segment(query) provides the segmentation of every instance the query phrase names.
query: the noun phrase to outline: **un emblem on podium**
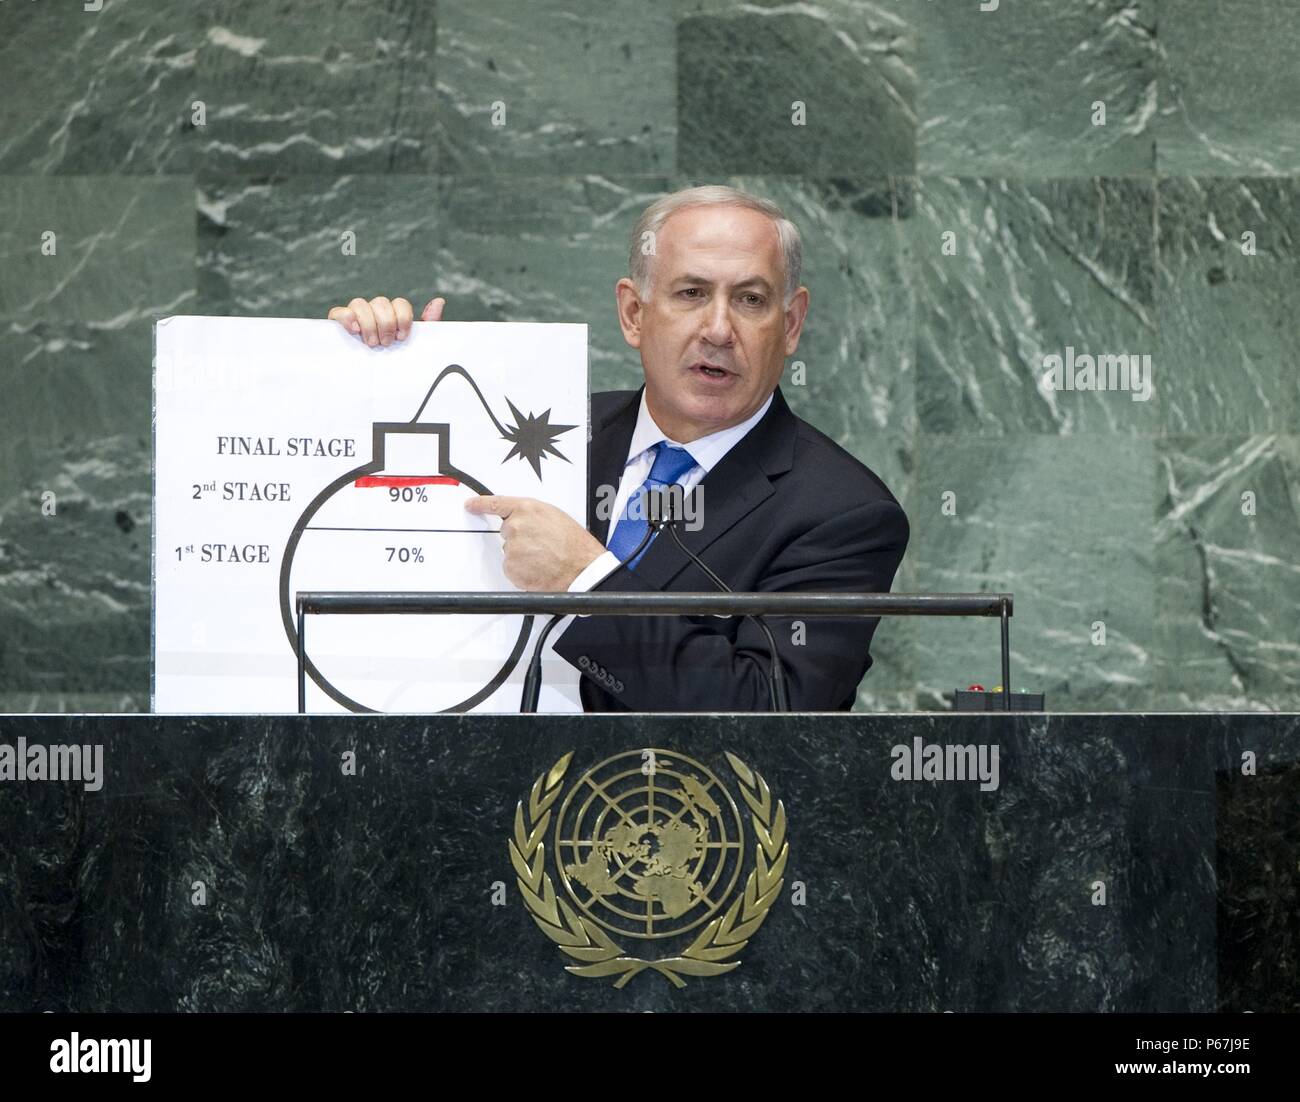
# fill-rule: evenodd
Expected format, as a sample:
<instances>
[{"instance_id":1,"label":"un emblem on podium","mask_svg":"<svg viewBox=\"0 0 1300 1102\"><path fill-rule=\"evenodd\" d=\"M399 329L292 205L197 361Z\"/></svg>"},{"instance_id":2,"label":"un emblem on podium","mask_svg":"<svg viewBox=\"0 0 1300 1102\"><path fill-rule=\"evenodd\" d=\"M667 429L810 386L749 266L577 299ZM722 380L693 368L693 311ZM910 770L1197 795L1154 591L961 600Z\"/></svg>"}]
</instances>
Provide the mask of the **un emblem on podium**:
<instances>
[{"instance_id":1,"label":"un emblem on podium","mask_svg":"<svg viewBox=\"0 0 1300 1102\"><path fill-rule=\"evenodd\" d=\"M781 891L789 851L784 805L773 797L764 779L736 756L727 753L736 788L748 811L748 821L723 780L700 762L666 749L624 752L599 763L565 787L572 751L535 780L527 801L518 804L509 850L524 902L542 931L578 964L567 965L568 972L586 978L613 978L618 989L642 971L653 970L681 988L687 976L716 976L740 966L734 958L758 930ZM644 957L627 951L619 942L630 938L646 944ZM547 834L561 890L557 891L548 867ZM651 957L649 949L663 945L667 953Z\"/></svg>"}]
</instances>

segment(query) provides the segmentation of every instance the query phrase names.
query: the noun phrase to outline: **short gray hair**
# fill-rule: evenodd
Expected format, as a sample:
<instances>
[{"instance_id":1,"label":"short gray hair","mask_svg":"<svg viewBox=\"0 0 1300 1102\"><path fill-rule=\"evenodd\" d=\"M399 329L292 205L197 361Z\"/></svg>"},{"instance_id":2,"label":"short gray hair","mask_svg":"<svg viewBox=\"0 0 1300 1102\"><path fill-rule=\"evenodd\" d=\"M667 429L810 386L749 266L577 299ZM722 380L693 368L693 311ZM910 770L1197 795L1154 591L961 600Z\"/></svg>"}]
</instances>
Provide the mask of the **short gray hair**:
<instances>
[{"instance_id":1,"label":"short gray hair","mask_svg":"<svg viewBox=\"0 0 1300 1102\"><path fill-rule=\"evenodd\" d=\"M798 230L777 204L728 186L711 185L684 189L661 197L644 210L633 228L629 258L629 274L643 302L651 293L653 250L645 247L646 241L653 242L663 224L673 213L686 207L704 205L735 205L758 211L771 219L776 226L784 274L783 307L788 307L800 284L802 261L802 243Z\"/></svg>"}]
</instances>

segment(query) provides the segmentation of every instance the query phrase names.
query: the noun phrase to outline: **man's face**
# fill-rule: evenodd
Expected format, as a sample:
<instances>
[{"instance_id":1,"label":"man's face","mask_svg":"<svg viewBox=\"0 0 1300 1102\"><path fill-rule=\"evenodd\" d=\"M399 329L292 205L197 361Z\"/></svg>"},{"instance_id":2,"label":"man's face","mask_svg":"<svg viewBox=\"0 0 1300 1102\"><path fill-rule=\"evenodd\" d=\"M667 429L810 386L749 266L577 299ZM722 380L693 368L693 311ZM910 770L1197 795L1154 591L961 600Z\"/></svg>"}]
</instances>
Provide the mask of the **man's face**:
<instances>
[{"instance_id":1,"label":"man's face","mask_svg":"<svg viewBox=\"0 0 1300 1102\"><path fill-rule=\"evenodd\" d=\"M760 407L779 382L786 357L795 351L808 305L808 291L801 287L786 310L782 307L783 274L776 226L759 211L731 205L685 207L667 218L656 237L649 297L642 303L628 278L617 284L620 322L629 345L640 350L646 381L647 407L658 425L674 440L685 443L744 421Z\"/></svg>"}]
</instances>

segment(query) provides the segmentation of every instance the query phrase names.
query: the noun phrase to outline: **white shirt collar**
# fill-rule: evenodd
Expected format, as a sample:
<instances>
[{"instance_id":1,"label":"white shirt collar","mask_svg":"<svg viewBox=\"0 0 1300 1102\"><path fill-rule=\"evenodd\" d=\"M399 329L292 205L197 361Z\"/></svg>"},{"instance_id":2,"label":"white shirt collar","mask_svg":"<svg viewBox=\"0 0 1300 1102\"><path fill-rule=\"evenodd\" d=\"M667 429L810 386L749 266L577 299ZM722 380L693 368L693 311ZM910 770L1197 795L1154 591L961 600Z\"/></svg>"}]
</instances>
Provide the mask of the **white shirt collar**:
<instances>
[{"instance_id":1,"label":"white shirt collar","mask_svg":"<svg viewBox=\"0 0 1300 1102\"><path fill-rule=\"evenodd\" d=\"M631 440L625 466L647 449L664 440L688 449L692 457L707 473L743 438L764 415L772 402L771 394L755 413L743 422L684 444L670 439L656 423L648 410L645 388L641 393L638 417Z\"/></svg>"}]
</instances>

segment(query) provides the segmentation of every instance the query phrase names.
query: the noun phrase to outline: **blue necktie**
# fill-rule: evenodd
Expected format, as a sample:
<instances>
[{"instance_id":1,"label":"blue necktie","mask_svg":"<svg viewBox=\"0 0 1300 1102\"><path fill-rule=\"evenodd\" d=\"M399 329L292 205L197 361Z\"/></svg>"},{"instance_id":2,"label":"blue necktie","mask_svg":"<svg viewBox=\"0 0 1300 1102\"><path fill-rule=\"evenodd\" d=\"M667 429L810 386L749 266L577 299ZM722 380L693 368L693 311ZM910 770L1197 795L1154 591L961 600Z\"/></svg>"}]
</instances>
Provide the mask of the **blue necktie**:
<instances>
[{"instance_id":1,"label":"blue necktie","mask_svg":"<svg viewBox=\"0 0 1300 1102\"><path fill-rule=\"evenodd\" d=\"M615 524L613 535L607 546L620 560L624 560L635 550L649 527L643 502L639 500L643 492L652 488L661 488L675 483L697 464L687 449L669 446L665 440L655 445L655 457L648 477L639 489L629 497ZM636 560L628 564L632 569L645 553L644 549Z\"/></svg>"}]
</instances>

